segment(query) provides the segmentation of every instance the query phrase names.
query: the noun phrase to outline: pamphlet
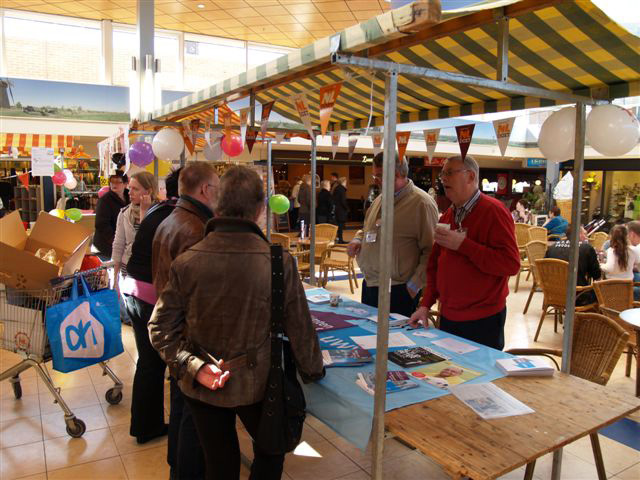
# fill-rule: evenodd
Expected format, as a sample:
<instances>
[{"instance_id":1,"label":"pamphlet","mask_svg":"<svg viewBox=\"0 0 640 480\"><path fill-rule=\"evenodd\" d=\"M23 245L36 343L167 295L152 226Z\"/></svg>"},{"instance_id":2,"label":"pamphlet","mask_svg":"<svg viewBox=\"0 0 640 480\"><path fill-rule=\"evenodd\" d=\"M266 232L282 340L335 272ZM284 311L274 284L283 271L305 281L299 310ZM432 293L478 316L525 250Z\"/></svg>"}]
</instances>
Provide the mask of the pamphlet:
<instances>
[{"instance_id":1,"label":"pamphlet","mask_svg":"<svg viewBox=\"0 0 640 480\"><path fill-rule=\"evenodd\" d=\"M427 347L415 347L407 349L396 350L388 354L388 359L394 363L404 368L410 368L423 365L441 362L448 359Z\"/></svg>"},{"instance_id":2,"label":"pamphlet","mask_svg":"<svg viewBox=\"0 0 640 480\"><path fill-rule=\"evenodd\" d=\"M460 384L481 376L484 372L477 371L461 366L450 361L435 363L414 371L410 373L414 378L419 379L441 389L446 390L451 386Z\"/></svg>"},{"instance_id":3,"label":"pamphlet","mask_svg":"<svg viewBox=\"0 0 640 480\"><path fill-rule=\"evenodd\" d=\"M395 328L402 327L408 324L410 318L403 315L395 313L389 313L389 328ZM378 322L378 315L373 315L366 318L376 323Z\"/></svg>"},{"instance_id":4,"label":"pamphlet","mask_svg":"<svg viewBox=\"0 0 640 480\"><path fill-rule=\"evenodd\" d=\"M438 338L438 335L432 332L426 331L415 331L417 332L412 332L412 335L421 337L430 338Z\"/></svg>"},{"instance_id":5,"label":"pamphlet","mask_svg":"<svg viewBox=\"0 0 640 480\"><path fill-rule=\"evenodd\" d=\"M413 346L417 344L401 332L396 332L394 333L390 333L388 339L388 347L398 347ZM377 335L368 335L366 336L360 336L350 337L352 340L363 348L368 350L377 348Z\"/></svg>"},{"instance_id":6,"label":"pamphlet","mask_svg":"<svg viewBox=\"0 0 640 480\"><path fill-rule=\"evenodd\" d=\"M433 344L458 354L463 354L471 352L479 349L479 347L474 346L470 344L463 342L453 338L444 338L432 342Z\"/></svg>"},{"instance_id":7,"label":"pamphlet","mask_svg":"<svg viewBox=\"0 0 640 480\"><path fill-rule=\"evenodd\" d=\"M352 327L355 326L351 323L347 320L355 320L358 318L338 314L331 312L325 312L310 310L311 316L316 331L319 332L328 331Z\"/></svg>"},{"instance_id":8,"label":"pamphlet","mask_svg":"<svg viewBox=\"0 0 640 480\"><path fill-rule=\"evenodd\" d=\"M324 303L328 303L330 300L330 294L318 294L314 295L311 295L307 297L308 302L319 304Z\"/></svg>"},{"instance_id":9,"label":"pamphlet","mask_svg":"<svg viewBox=\"0 0 640 480\"><path fill-rule=\"evenodd\" d=\"M410 378L406 372L402 371L387 371L386 393L393 393L418 387L418 384L410 380ZM374 396L375 392L375 373L371 372L366 372L364 373L358 373L356 383L359 386L369 394Z\"/></svg>"},{"instance_id":10,"label":"pamphlet","mask_svg":"<svg viewBox=\"0 0 640 480\"><path fill-rule=\"evenodd\" d=\"M508 376L553 376L555 369L540 359L534 359L522 357L515 357L496 360L496 367Z\"/></svg>"},{"instance_id":11,"label":"pamphlet","mask_svg":"<svg viewBox=\"0 0 640 480\"><path fill-rule=\"evenodd\" d=\"M369 315L369 310L363 308L355 307L344 307L345 309L346 310L360 317Z\"/></svg>"},{"instance_id":12,"label":"pamphlet","mask_svg":"<svg viewBox=\"0 0 640 480\"><path fill-rule=\"evenodd\" d=\"M325 367L341 367L360 366L366 363L372 362L373 358L368 351L360 348L355 349L342 349L322 350L323 363Z\"/></svg>"},{"instance_id":13,"label":"pamphlet","mask_svg":"<svg viewBox=\"0 0 640 480\"><path fill-rule=\"evenodd\" d=\"M481 383L477 384L459 385L451 387L450 391L460 400L482 418L486 420L490 419L534 413L534 410L503 390L491 383Z\"/></svg>"}]
</instances>

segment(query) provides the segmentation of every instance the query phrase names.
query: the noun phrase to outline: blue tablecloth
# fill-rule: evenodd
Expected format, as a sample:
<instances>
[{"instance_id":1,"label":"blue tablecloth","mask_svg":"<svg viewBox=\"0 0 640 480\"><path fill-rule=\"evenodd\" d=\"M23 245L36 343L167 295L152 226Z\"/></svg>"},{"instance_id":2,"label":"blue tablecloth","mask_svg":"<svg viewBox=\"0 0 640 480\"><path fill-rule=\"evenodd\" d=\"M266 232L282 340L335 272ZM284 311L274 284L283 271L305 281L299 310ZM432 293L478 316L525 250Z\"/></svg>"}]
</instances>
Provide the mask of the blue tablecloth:
<instances>
[{"instance_id":1,"label":"blue tablecloth","mask_svg":"<svg viewBox=\"0 0 640 480\"><path fill-rule=\"evenodd\" d=\"M368 443L372 428L374 398L356 385L357 372L375 372L375 362L361 367L345 367L327 368L327 375L320 381L304 386L308 411L354 445L364 450ZM404 328L391 328L390 332L402 332L419 346L426 346L448 357L455 363L474 370L484 372L481 376L469 381L469 383L488 382L505 376L495 367L495 359L511 357L511 355L435 329L427 331L437 334L437 338L428 338L414 335L418 332L426 332L422 328L415 330ZM328 304L310 304L311 310L331 312L354 317L363 317L358 320L350 320L354 327L318 333L321 349L343 348L354 344L350 337L355 336L375 334L377 325L365 317L377 314L377 309L349 300L341 300L339 307L332 307ZM448 394L448 392L418 380L419 387L386 395L386 411L429 400ZM461 355L432 345L432 341L448 337L455 338L478 347L480 349ZM312 289L306 291L307 296L329 292L323 289ZM368 314L357 314L348 308L356 308L367 310ZM388 362L388 370L403 370L398 365ZM410 347L389 348L390 351ZM407 371L419 369L424 367L416 367ZM375 357L375 349L370 351Z\"/></svg>"}]
</instances>

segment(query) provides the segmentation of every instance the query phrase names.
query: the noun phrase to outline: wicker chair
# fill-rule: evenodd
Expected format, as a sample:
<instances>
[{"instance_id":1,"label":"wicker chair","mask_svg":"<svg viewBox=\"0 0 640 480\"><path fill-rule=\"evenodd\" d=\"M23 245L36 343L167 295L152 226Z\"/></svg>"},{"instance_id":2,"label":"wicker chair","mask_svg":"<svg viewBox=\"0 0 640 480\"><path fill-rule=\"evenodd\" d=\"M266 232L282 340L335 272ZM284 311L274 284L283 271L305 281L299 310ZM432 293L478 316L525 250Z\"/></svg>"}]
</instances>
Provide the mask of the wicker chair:
<instances>
[{"instance_id":1,"label":"wicker chair","mask_svg":"<svg viewBox=\"0 0 640 480\"><path fill-rule=\"evenodd\" d=\"M526 272L530 272L531 266L529 262L526 258L526 252L525 247L529 240L528 230L532 227L527 224L521 223L515 223L515 233L517 245L520 253L521 260L520 269L517 275L516 279L515 292L518 292L520 277L521 273Z\"/></svg>"},{"instance_id":2,"label":"wicker chair","mask_svg":"<svg viewBox=\"0 0 640 480\"><path fill-rule=\"evenodd\" d=\"M301 251L292 252L292 254L296 259L297 267L301 280L304 281L306 277L310 277L310 250L303 250Z\"/></svg>"},{"instance_id":3,"label":"wicker chair","mask_svg":"<svg viewBox=\"0 0 640 480\"><path fill-rule=\"evenodd\" d=\"M355 283L355 288L358 288L357 276L355 271L354 262L354 258L349 256L347 253L347 245L335 245L326 249L322 256L320 264L320 277L322 286L326 286L329 279L328 272L343 271L347 273L350 289L352 294L355 293L353 284ZM331 254L335 254L333 258Z\"/></svg>"},{"instance_id":4,"label":"wicker chair","mask_svg":"<svg viewBox=\"0 0 640 480\"><path fill-rule=\"evenodd\" d=\"M563 316L566 310L566 294L568 270L568 262L562 260L545 258L536 260L536 267L538 275L538 279L542 288L544 296L542 312L538 326L534 338L534 342L537 341L544 319L548 315L554 313L554 332L557 332L557 328L558 322L562 323ZM598 304L590 304L585 306L576 306L574 311L579 312L591 311L595 309ZM578 295L592 289L592 286L577 286L576 291Z\"/></svg>"},{"instance_id":5,"label":"wicker chair","mask_svg":"<svg viewBox=\"0 0 640 480\"><path fill-rule=\"evenodd\" d=\"M623 311L632 308L640 307L640 302L633 302L633 289L634 283L630 280L622 280L613 279L609 280L597 281L592 284L598 300L599 308L600 312L615 321L629 332L629 338L626 352L626 368L625 373L628 378L630 376L632 359L636 354L638 347L636 340L635 330L628 324L619 318L619 314Z\"/></svg>"},{"instance_id":6,"label":"wicker chair","mask_svg":"<svg viewBox=\"0 0 640 480\"><path fill-rule=\"evenodd\" d=\"M543 227L533 226L528 231L529 241L539 241L544 242L547 246L548 237L548 233L547 229Z\"/></svg>"},{"instance_id":7,"label":"wicker chair","mask_svg":"<svg viewBox=\"0 0 640 480\"><path fill-rule=\"evenodd\" d=\"M526 314L530 305L531 300L534 293L542 291L540 286L539 275L537 271L536 260L544 258L547 249L547 245L546 241L532 241L526 244L525 249L527 253L527 257L531 266L531 272L533 276L533 283L523 313Z\"/></svg>"},{"instance_id":8,"label":"wicker chair","mask_svg":"<svg viewBox=\"0 0 640 480\"><path fill-rule=\"evenodd\" d=\"M282 246L284 250L290 250L291 246L291 239L292 238L287 235L273 232L271 234L271 240L272 244L280 245Z\"/></svg>"},{"instance_id":9,"label":"wicker chair","mask_svg":"<svg viewBox=\"0 0 640 480\"><path fill-rule=\"evenodd\" d=\"M316 243L315 248L315 260L316 264L320 265L324 251L334 245L336 239L338 227L336 225L324 223L324 224L316 224L316 234L315 239Z\"/></svg>"},{"instance_id":10,"label":"wicker chair","mask_svg":"<svg viewBox=\"0 0 640 480\"><path fill-rule=\"evenodd\" d=\"M601 251L603 246L608 239L608 235L604 232L596 232L589 237L589 243L593 246L596 251Z\"/></svg>"}]
</instances>

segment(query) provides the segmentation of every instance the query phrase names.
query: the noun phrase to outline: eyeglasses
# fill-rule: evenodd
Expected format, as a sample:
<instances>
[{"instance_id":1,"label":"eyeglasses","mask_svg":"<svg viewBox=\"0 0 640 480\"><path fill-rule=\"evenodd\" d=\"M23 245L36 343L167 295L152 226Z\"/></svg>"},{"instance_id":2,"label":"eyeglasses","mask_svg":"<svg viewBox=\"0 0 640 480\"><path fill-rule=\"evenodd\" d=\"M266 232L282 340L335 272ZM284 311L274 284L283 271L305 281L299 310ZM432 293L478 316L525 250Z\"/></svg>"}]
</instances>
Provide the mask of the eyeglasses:
<instances>
[{"instance_id":1,"label":"eyeglasses","mask_svg":"<svg viewBox=\"0 0 640 480\"><path fill-rule=\"evenodd\" d=\"M467 169L458 169L452 170L454 169L450 170L446 170L448 171L443 170L439 175L438 178L441 179L450 177L456 173L458 173L464 171L470 171Z\"/></svg>"}]
</instances>

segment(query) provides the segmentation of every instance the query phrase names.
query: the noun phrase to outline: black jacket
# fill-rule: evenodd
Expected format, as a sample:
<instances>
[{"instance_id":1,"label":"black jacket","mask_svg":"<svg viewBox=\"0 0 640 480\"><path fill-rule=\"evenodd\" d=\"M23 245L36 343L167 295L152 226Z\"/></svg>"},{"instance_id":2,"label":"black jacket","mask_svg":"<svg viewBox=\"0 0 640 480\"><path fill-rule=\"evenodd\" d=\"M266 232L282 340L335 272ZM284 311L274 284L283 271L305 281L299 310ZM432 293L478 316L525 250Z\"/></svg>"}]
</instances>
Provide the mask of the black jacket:
<instances>
[{"instance_id":1,"label":"black jacket","mask_svg":"<svg viewBox=\"0 0 640 480\"><path fill-rule=\"evenodd\" d=\"M595 249L588 243L584 242L579 244L579 256L578 261L577 286L587 286L591 284L591 280L599 280L602 274ZM569 262L570 248L570 243L567 239L557 242L547 250L546 258L551 258L563 260ZM589 291L579 295L576 299L576 305L586 305L595 302L596 298L594 292Z\"/></svg>"},{"instance_id":2,"label":"black jacket","mask_svg":"<svg viewBox=\"0 0 640 480\"><path fill-rule=\"evenodd\" d=\"M328 190L321 189L318 195L318 202L316 210L316 214L327 218L332 215L333 207L333 202L331 194Z\"/></svg>"},{"instance_id":3,"label":"black jacket","mask_svg":"<svg viewBox=\"0 0 640 480\"><path fill-rule=\"evenodd\" d=\"M125 190L125 201L121 200L116 193L109 191L98 200L95 212L95 232L93 241L93 245L97 248L99 252L110 257L112 254L112 246L116 230L117 220L120 210L129 204L129 197L128 190Z\"/></svg>"},{"instance_id":4,"label":"black jacket","mask_svg":"<svg viewBox=\"0 0 640 480\"><path fill-rule=\"evenodd\" d=\"M349 212L346 194L347 190L343 185L339 184L335 188L332 195L335 208L335 218L338 223L343 223L347 221Z\"/></svg>"}]
</instances>

